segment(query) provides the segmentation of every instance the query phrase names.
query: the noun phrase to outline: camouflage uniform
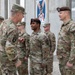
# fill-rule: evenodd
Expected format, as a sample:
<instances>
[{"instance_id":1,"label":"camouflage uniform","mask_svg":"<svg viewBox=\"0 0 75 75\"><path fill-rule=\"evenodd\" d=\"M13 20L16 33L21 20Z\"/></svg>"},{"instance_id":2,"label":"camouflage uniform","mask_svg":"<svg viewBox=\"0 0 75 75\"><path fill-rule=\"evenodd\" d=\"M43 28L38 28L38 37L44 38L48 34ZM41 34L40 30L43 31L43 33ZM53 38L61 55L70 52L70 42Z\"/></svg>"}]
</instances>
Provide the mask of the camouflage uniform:
<instances>
[{"instance_id":1,"label":"camouflage uniform","mask_svg":"<svg viewBox=\"0 0 75 75\"><path fill-rule=\"evenodd\" d=\"M30 50L29 43L29 37L30 37L28 33L24 32L25 33L19 33L19 37L24 39L24 41L23 42L19 41L18 42L19 51L18 49L19 57L19 58L22 62L21 66L17 68L19 73L19 75L28 75L28 60L29 59L25 60L25 57L28 58Z\"/></svg>"},{"instance_id":2,"label":"camouflage uniform","mask_svg":"<svg viewBox=\"0 0 75 75\"><path fill-rule=\"evenodd\" d=\"M1 67L2 75L16 75L16 67L20 65L21 64L17 65L19 64L16 64L20 62L16 59L18 59L17 50L18 50L17 45L18 35L18 31L16 25L17 22L21 21L24 16L25 10L24 8L17 4L13 4L11 11L11 15L10 19L8 19L2 22L2 24L0 26L0 59ZM17 19L17 15L15 14L22 15L22 16L18 18L20 19Z\"/></svg>"},{"instance_id":3,"label":"camouflage uniform","mask_svg":"<svg viewBox=\"0 0 75 75\"><path fill-rule=\"evenodd\" d=\"M0 18L0 26L1 24L4 19L1 15ZM2 75L1 72L1 68L0 71L0 75ZM0 64L0 69L1 67L1 62Z\"/></svg>"},{"instance_id":4,"label":"camouflage uniform","mask_svg":"<svg viewBox=\"0 0 75 75\"><path fill-rule=\"evenodd\" d=\"M30 38L30 59L31 65L30 63L31 67L30 65L31 70L30 73L32 75L45 75L46 73L46 66L48 62L48 61L50 58L50 52L49 45L48 38L47 38L45 33L41 32L41 30L37 31L39 32L33 32ZM44 67L42 67L43 64Z\"/></svg>"},{"instance_id":5,"label":"camouflage uniform","mask_svg":"<svg viewBox=\"0 0 75 75\"><path fill-rule=\"evenodd\" d=\"M48 64L47 67L48 70L46 71L50 74L48 75L52 75L51 74L53 70L53 53L55 50L56 43L55 38L55 37L54 33L53 33L49 31L47 32L45 32L48 37L49 42L50 44L49 43L50 49L50 59Z\"/></svg>"},{"instance_id":6,"label":"camouflage uniform","mask_svg":"<svg viewBox=\"0 0 75 75\"><path fill-rule=\"evenodd\" d=\"M2 75L16 75L16 69L15 64L17 60L17 53L16 49L17 51L16 43L18 36L18 34L16 26L10 19L5 20L1 25L0 28L0 59L1 67Z\"/></svg>"},{"instance_id":7,"label":"camouflage uniform","mask_svg":"<svg viewBox=\"0 0 75 75\"><path fill-rule=\"evenodd\" d=\"M57 50L57 54L59 61L59 66L61 74L62 75L75 75L75 23L74 22L70 20L71 21L69 21L65 24L63 24L59 33L58 40ZM73 64L73 67L71 68L67 67L66 64L68 62L69 62Z\"/></svg>"}]
</instances>

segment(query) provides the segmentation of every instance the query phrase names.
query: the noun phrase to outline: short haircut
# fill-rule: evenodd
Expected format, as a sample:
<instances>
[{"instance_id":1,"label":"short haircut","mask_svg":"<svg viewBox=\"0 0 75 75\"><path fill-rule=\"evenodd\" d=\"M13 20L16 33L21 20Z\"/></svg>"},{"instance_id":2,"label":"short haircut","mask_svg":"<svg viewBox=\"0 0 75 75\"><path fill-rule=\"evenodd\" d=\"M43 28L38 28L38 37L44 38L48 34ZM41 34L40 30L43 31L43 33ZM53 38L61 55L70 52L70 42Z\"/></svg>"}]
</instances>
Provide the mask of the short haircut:
<instances>
[{"instance_id":1,"label":"short haircut","mask_svg":"<svg viewBox=\"0 0 75 75\"><path fill-rule=\"evenodd\" d=\"M35 22L40 25L41 23L41 21L37 18L32 18L30 22L31 25L34 21Z\"/></svg>"}]
</instances>

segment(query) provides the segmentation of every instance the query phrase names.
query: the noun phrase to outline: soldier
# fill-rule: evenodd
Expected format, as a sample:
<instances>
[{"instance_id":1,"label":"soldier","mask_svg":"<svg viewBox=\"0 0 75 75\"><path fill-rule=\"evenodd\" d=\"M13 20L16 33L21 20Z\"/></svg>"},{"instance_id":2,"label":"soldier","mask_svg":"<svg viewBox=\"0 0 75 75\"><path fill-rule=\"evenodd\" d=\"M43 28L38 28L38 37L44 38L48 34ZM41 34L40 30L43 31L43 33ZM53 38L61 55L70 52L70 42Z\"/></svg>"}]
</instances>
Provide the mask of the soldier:
<instances>
[{"instance_id":1,"label":"soldier","mask_svg":"<svg viewBox=\"0 0 75 75\"><path fill-rule=\"evenodd\" d=\"M19 32L18 43L19 50L18 48L19 59L23 62L22 63L18 68L18 71L19 75L28 75L28 58L30 50L29 43L29 38L30 36L29 35L25 30L26 23L24 22L19 23L17 24Z\"/></svg>"},{"instance_id":2,"label":"soldier","mask_svg":"<svg viewBox=\"0 0 75 75\"><path fill-rule=\"evenodd\" d=\"M0 18L0 25L3 21L4 19L1 15Z\"/></svg>"},{"instance_id":3,"label":"soldier","mask_svg":"<svg viewBox=\"0 0 75 75\"><path fill-rule=\"evenodd\" d=\"M0 18L0 26L1 24L4 20L4 19L1 15ZM0 75L1 75L1 68L0 70ZM1 67L1 62L0 64L0 69Z\"/></svg>"},{"instance_id":4,"label":"soldier","mask_svg":"<svg viewBox=\"0 0 75 75\"><path fill-rule=\"evenodd\" d=\"M30 66L31 64L30 69L31 67L30 74L33 75L45 75L46 73L46 66L48 62L48 61L50 58L50 52L48 38L47 39L46 34L41 31L40 28L41 23L39 19L35 18L33 20L32 18L30 24L33 31L33 32L30 37L30 63L31 61Z\"/></svg>"},{"instance_id":5,"label":"soldier","mask_svg":"<svg viewBox=\"0 0 75 75\"><path fill-rule=\"evenodd\" d=\"M24 8L17 4L15 4L12 6L11 13L11 17L8 19L3 21L0 27L0 57L1 67L2 75L16 75L16 67L20 66L21 65L21 61L19 59L18 61L17 50L17 44L18 36L17 23L21 21L24 16L25 11L24 13L25 9Z\"/></svg>"},{"instance_id":6,"label":"soldier","mask_svg":"<svg viewBox=\"0 0 75 75\"><path fill-rule=\"evenodd\" d=\"M54 54L56 44L54 32L53 34L50 30L50 23L45 23L43 27L44 27L44 30L45 32L48 37L50 49L50 58L49 62L47 66L47 71L48 75L52 75L53 67L53 52Z\"/></svg>"},{"instance_id":7,"label":"soldier","mask_svg":"<svg viewBox=\"0 0 75 75\"><path fill-rule=\"evenodd\" d=\"M62 75L75 75L75 24L71 19L70 15L71 13L71 9L68 7L60 7L62 8L57 8L57 10L59 13L60 20L64 22L63 23L60 30L58 37L57 51L57 55L59 60L59 66L61 74Z\"/></svg>"}]
</instances>

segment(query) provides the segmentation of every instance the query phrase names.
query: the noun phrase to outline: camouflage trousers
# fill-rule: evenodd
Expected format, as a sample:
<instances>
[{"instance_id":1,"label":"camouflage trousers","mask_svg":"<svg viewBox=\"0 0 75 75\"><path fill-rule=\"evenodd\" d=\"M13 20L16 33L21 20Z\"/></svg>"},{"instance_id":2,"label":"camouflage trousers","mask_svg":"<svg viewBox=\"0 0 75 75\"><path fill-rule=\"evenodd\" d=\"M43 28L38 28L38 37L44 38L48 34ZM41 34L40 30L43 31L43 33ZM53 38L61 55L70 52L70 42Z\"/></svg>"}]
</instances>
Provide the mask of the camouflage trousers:
<instances>
[{"instance_id":1,"label":"camouflage trousers","mask_svg":"<svg viewBox=\"0 0 75 75\"><path fill-rule=\"evenodd\" d=\"M61 75L66 75L66 72L65 65L59 64L59 68Z\"/></svg>"},{"instance_id":2,"label":"camouflage trousers","mask_svg":"<svg viewBox=\"0 0 75 75\"><path fill-rule=\"evenodd\" d=\"M66 69L66 75L75 75L75 64L73 64L73 67L65 67Z\"/></svg>"},{"instance_id":3,"label":"camouflage trousers","mask_svg":"<svg viewBox=\"0 0 75 75\"><path fill-rule=\"evenodd\" d=\"M22 63L20 67L17 68L19 75L28 75L28 61L26 61L23 59L21 59Z\"/></svg>"},{"instance_id":4,"label":"camouflage trousers","mask_svg":"<svg viewBox=\"0 0 75 75\"><path fill-rule=\"evenodd\" d=\"M1 62L0 65L0 75L2 75L1 70Z\"/></svg>"},{"instance_id":5,"label":"camouflage trousers","mask_svg":"<svg viewBox=\"0 0 75 75\"><path fill-rule=\"evenodd\" d=\"M4 54L0 53L0 71L1 73L0 74L3 75L16 75L16 70L15 61L9 61L8 57L3 55Z\"/></svg>"},{"instance_id":6,"label":"camouflage trousers","mask_svg":"<svg viewBox=\"0 0 75 75\"><path fill-rule=\"evenodd\" d=\"M51 57L48 62L46 68L47 75L52 75L53 67L53 57Z\"/></svg>"},{"instance_id":7,"label":"camouflage trousers","mask_svg":"<svg viewBox=\"0 0 75 75\"><path fill-rule=\"evenodd\" d=\"M30 61L30 75L46 75L46 68L42 68L41 65L41 64L33 62L34 61Z\"/></svg>"},{"instance_id":8,"label":"camouflage trousers","mask_svg":"<svg viewBox=\"0 0 75 75\"><path fill-rule=\"evenodd\" d=\"M61 59L59 61L59 67L61 74L62 75L75 75L75 69L67 67L66 64L68 60L64 59L65 60Z\"/></svg>"},{"instance_id":9,"label":"camouflage trousers","mask_svg":"<svg viewBox=\"0 0 75 75\"><path fill-rule=\"evenodd\" d=\"M7 63L7 61L5 64L5 62L1 64L1 71L2 75L18 75L16 73L16 69L15 64L11 62Z\"/></svg>"},{"instance_id":10,"label":"camouflage trousers","mask_svg":"<svg viewBox=\"0 0 75 75\"><path fill-rule=\"evenodd\" d=\"M0 71L0 75L2 75L1 70Z\"/></svg>"},{"instance_id":11,"label":"camouflage trousers","mask_svg":"<svg viewBox=\"0 0 75 75\"><path fill-rule=\"evenodd\" d=\"M68 58L61 57L60 59L59 57L59 68L61 75L66 75L66 70L65 66L68 60Z\"/></svg>"}]
</instances>

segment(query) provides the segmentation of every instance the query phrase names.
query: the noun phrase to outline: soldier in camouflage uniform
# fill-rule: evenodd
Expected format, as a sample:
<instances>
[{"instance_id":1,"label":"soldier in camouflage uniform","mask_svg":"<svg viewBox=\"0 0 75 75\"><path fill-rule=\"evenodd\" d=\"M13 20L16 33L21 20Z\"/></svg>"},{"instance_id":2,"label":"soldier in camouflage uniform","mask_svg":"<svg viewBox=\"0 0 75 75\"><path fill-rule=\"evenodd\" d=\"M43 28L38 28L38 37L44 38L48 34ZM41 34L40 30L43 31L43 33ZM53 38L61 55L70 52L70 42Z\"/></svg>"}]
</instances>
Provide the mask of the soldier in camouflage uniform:
<instances>
[{"instance_id":1,"label":"soldier in camouflage uniform","mask_svg":"<svg viewBox=\"0 0 75 75\"><path fill-rule=\"evenodd\" d=\"M46 75L46 66L48 63L49 58L50 60L50 51L48 39L46 36L47 35L40 30L40 25L41 23L39 19L35 18L30 20L32 21L30 22L32 30L33 30L33 32L30 37L30 63L31 61L30 66L31 64L30 69L31 67L30 74L33 75Z\"/></svg>"},{"instance_id":2,"label":"soldier in camouflage uniform","mask_svg":"<svg viewBox=\"0 0 75 75\"><path fill-rule=\"evenodd\" d=\"M16 67L17 67L22 63L18 60L17 51L17 44L16 46L18 38L18 34L17 25L16 24L21 21L24 16L24 10L26 10L22 7L16 4L15 3L12 7L11 13L11 17L8 19L3 21L0 27L0 59L1 67L2 75L16 75Z\"/></svg>"},{"instance_id":3,"label":"soldier in camouflage uniform","mask_svg":"<svg viewBox=\"0 0 75 75\"><path fill-rule=\"evenodd\" d=\"M47 72L48 74L46 75L52 75L53 67L53 52L54 54L56 44L54 32L53 34L50 30L50 23L45 23L43 27L44 27L44 30L46 34L48 37L50 49L50 58L49 62L47 66Z\"/></svg>"},{"instance_id":4,"label":"soldier in camouflage uniform","mask_svg":"<svg viewBox=\"0 0 75 75\"><path fill-rule=\"evenodd\" d=\"M3 21L4 19L1 15L0 18L0 26ZM1 75L1 68L0 70L0 75ZM1 62L0 64L0 69L1 67Z\"/></svg>"},{"instance_id":5,"label":"soldier in camouflage uniform","mask_svg":"<svg viewBox=\"0 0 75 75\"><path fill-rule=\"evenodd\" d=\"M64 21L63 22L63 23L60 30L58 37L57 51L57 55L59 60L59 66L61 74L62 75L75 75L75 23L71 20L70 16L71 10L69 7L60 7L62 8L57 8L57 10L59 13L60 20Z\"/></svg>"},{"instance_id":6,"label":"soldier in camouflage uniform","mask_svg":"<svg viewBox=\"0 0 75 75\"><path fill-rule=\"evenodd\" d=\"M28 33L25 31L25 27L26 23L24 22L19 23L17 24L19 32L18 43L19 51L18 49L19 58L22 62L22 64L18 67L18 71L19 75L28 75L28 58L30 50L29 43L29 37L30 37Z\"/></svg>"},{"instance_id":7,"label":"soldier in camouflage uniform","mask_svg":"<svg viewBox=\"0 0 75 75\"><path fill-rule=\"evenodd\" d=\"M4 19L1 15L0 18L0 25L4 20Z\"/></svg>"}]
</instances>

